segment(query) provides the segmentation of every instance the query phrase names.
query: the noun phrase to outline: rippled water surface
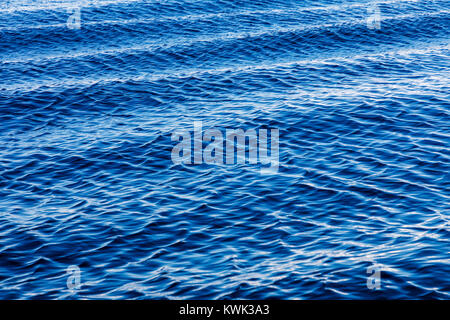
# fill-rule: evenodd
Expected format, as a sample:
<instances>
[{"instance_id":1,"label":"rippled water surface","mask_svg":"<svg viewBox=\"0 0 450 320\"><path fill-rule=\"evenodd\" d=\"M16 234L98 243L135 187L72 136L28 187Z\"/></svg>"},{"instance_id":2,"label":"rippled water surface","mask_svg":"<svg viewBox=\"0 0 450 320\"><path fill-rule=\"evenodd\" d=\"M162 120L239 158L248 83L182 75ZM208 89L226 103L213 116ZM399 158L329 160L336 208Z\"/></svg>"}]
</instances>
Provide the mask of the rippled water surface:
<instances>
[{"instance_id":1,"label":"rippled water surface","mask_svg":"<svg viewBox=\"0 0 450 320\"><path fill-rule=\"evenodd\" d=\"M450 0L335 1L240 0L86 1L81 5L81 29L69 29L67 23L74 1L14 1L0 3L0 299L76 299L80 298L175 299L267 299L450 298L449 214L450 210L450 46ZM171 161L172 133L179 128L191 129L194 121L202 121L204 127L256 129L277 127L280 131L280 166L277 174L263 175L255 165L176 165ZM367 288L367 268L375 264L381 268L380 291ZM69 290L67 267L78 266L82 277L80 290ZM376 2L381 16L380 29L368 27L368 8Z\"/></svg>"}]
</instances>

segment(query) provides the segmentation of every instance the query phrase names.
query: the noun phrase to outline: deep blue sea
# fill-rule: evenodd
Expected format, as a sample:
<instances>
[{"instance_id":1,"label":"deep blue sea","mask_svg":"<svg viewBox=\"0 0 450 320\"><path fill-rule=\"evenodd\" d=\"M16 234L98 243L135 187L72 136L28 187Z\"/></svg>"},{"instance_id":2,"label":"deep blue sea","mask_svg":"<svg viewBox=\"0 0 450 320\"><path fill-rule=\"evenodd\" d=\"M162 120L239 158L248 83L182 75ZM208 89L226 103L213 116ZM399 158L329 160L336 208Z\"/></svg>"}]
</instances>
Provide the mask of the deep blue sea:
<instances>
[{"instance_id":1,"label":"deep blue sea","mask_svg":"<svg viewBox=\"0 0 450 320\"><path fill-rule=\"evenodd\" d=\"M0 6L0 299L450 299L450 0L333 0L305 1L283 0L116 0L3 0ZM259 164L175 164L171 158L175 130L193 130L194 121L201 121L204 128L279 129L279 169L263 175Z\"/></svg>"}]
</instances>

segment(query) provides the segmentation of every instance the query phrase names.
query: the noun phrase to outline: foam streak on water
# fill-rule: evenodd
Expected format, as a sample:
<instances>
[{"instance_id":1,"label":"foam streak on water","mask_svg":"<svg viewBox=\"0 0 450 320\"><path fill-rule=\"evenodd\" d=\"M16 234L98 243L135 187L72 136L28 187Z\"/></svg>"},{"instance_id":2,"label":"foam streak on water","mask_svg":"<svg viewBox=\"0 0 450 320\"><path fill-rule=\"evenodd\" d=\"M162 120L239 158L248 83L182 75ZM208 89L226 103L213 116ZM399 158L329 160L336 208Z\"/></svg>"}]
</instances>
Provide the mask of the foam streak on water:
<instances>
[{"instance_id":1,"label":"foam streak on water","mask_svg":"<svg viewBox=\"0 0 450 320\"><path fill-rule=\"evenodd\" d=\"M132 298L223 299L266 299L450 298L449 214L450 210L450 46L450 2L442 0L352 1L227 0L107 1L81 1L81 29L68 29L67 20L75 1L34 1L16 0L0 5L0 299ZM173 165L171 134L178 128L191 128L194 121L202 121L205 127L230 128L280 128L280 166L277 174L263 175L252 165ZM382 269L380 290L368 290L366 269L374 263ZM67 266L80 267L82 287L74 292L67 287ZM367 27L367 8L376 3L381 13L380 29Z\"/></svg>"}]
</instances>

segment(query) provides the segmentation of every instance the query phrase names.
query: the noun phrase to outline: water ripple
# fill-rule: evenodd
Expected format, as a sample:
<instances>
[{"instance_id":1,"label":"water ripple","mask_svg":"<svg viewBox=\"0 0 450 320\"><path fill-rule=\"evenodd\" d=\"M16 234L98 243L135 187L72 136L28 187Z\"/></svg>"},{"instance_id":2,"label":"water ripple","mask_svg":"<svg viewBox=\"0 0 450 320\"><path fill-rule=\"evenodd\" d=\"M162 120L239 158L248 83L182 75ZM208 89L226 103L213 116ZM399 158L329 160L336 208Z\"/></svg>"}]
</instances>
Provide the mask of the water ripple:
<instances>
[{"instance_id":1,"label":"water ripple","mask_svg":"<svg viewBox=\"0 0 450 320\"><path fill-rule=\"evenodd\" d=\"M368 1L244 1L238 0L82 1L82 29L70 30L66 25L68 1L50 1L45 5L16 0L0 5L0 209L0 297L4 299L268 299L377 299L381 298L450 299L449 269L450 155L450 107L449 2L425 0ZM279 173L263 176L256 165L182 165L171 162L171 133L180 128L191 128L200 119L204 127L257 129L280 128ZM376 3L382 12L380 31L367 28L367 7ZM380 291L367 288L367 268L375 264L382 269ZM75 292L67 288L67 267L76 266L81 271L81 287Z\"/></svg>"}]
</instances>

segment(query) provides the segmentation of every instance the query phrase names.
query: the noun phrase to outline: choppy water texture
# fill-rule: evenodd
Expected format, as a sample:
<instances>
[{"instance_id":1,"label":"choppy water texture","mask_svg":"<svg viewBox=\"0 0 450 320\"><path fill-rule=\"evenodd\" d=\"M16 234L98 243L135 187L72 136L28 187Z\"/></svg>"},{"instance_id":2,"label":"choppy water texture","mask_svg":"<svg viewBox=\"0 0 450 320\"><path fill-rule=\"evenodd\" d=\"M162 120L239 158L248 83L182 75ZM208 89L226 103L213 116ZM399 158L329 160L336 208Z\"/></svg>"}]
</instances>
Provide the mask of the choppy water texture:
<instances>
[{"instance_id":1,"label":"choppy water texture","mask_svg":"<svg viewBox=\"0 0 450 320\"><path fill-rule=\"evenodd\" d=\"M235 298L266 299L450 298L449 227L450 170L449 51L450 1L377 1L381 14L381 30L369 29L366 22L369 1L201 0L170 0L162 1L98 1L81 7L81 30L67 29L67 5L50 6L31 1L3 1L0 11L0 295L4 299L150 298L211 299ZM178 128L192 128L193 120L202 120L204 127L255 129L280 128L280 168L277 175L261 175L257 165L173 165L171 133ZM382 267L380 291L366 288L367 268L375 263ZM80 266L82 287L74 293L67 288L67 266Z\"/></svg>"}]
</instances>

